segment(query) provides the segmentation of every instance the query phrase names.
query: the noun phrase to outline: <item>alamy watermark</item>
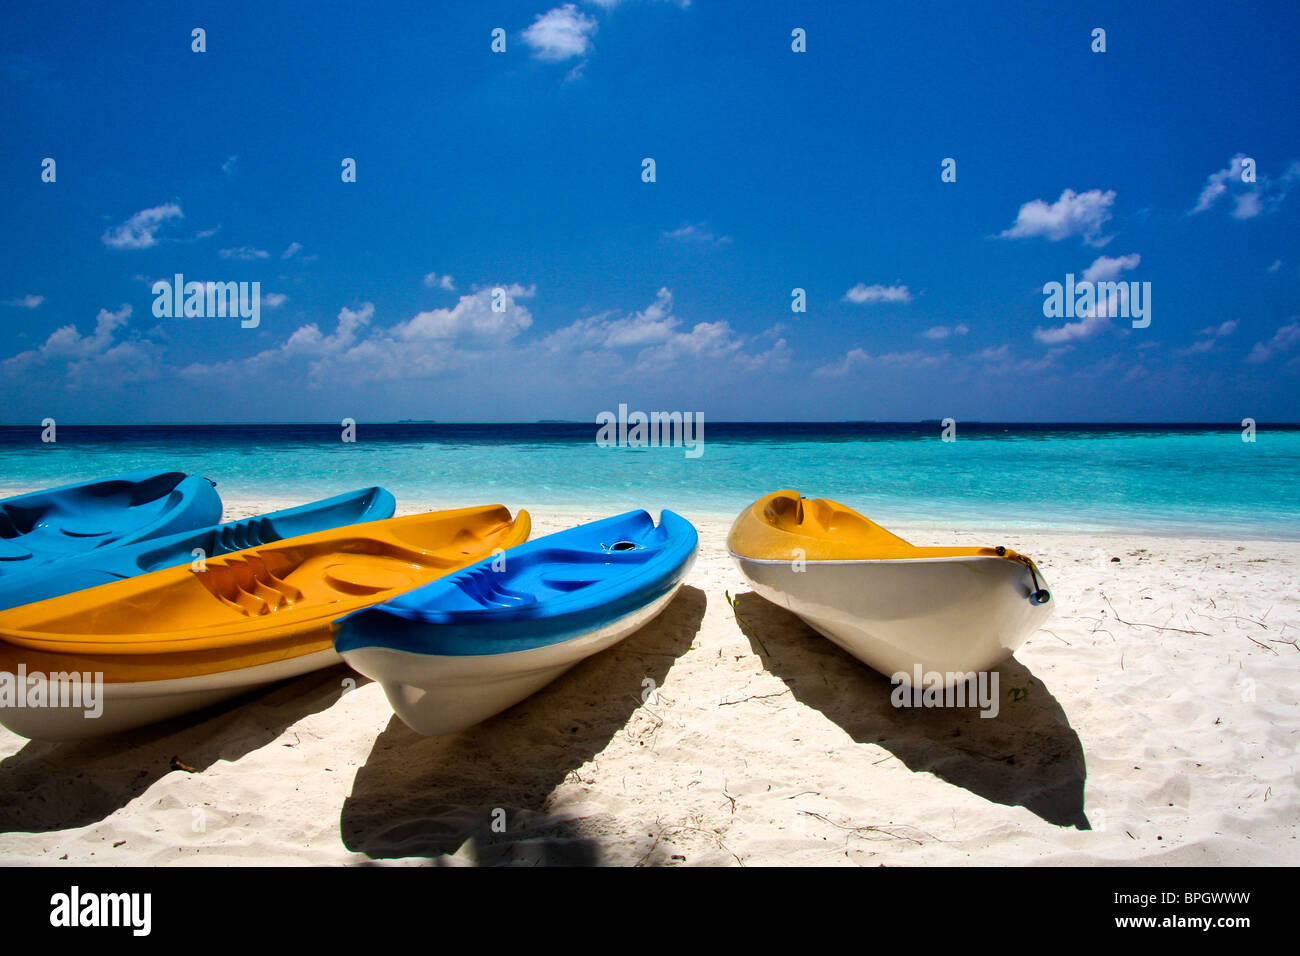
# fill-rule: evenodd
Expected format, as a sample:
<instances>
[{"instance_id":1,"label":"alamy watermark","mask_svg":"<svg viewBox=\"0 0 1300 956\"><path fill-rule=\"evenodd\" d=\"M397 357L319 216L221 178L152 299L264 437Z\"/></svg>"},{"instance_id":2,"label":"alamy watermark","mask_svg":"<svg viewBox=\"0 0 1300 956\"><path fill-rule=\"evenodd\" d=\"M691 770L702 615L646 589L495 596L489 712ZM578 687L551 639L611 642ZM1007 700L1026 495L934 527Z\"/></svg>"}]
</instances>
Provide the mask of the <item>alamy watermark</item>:
<instances>
[{"instance_id":1,"label":"alamy watermark","mask_svg":"<svg viewBox=\"0 0 1300 956\"><path fill-rule=\"evenodd\" d=\"M1054 281L1046 283L1042 290L1045 297L1042 314L1048 318L1073 318L1116 317L1132 319L1132 328L1139 329L1147 328L1151 321L1151 281L1092 281L1086 279L1076 282L1074 273L1068 273L1064 284Z\"/></svg>"},{"instance_id":2,"label":"alamy watermark","mask_svg":"<svg viewBox=\"0 0 1300 956\"><path fill-rule=\"evenodd\" d=\"M220 282L185 281L182 274L175 274L174 281L160 280L153 284L152 291L155 297L153 315L160 318L213 318L240 317L242 328L256 328L260 323L261 292L260 281Z\"/></svg>"},{"instance_id":3,"label":"alamy watermark","mask_svg":"<svg viewBox=\"0 0 1300 956\"><path fill-rule=\"evenodd\" d=\"M72 885L69 891L53 894L50 899L50 926L58 928L88 927L92 928L113 927L130 929L135 937L148 936L151 931L152 894L148 892L83 892L78 885Z\"/></svg>"},{"instance_id":4,"label":"alamy watermark","mask_svg":"<svg viewBox=\"0 0 1300 956\"><path fill-rule=\"evenodd\" d=\"M15 672L0 672L0 709L81 708L85 717L92 719L100 717L103 712L103 674L99 672L53 672L46 674L34 671L29 673L25 663L20 663Z\"/></svg>"},{"instance_id":5,"label":"alamy watermark","mask_svg":"<svg viewBox=\"0 0 1300 956\"><path fill-rule=\"evenodd\" d=\"M999 694L1000 676L998 671L962 672L924 671L918 662L911 676L901 671L891 675L891 683L896 685L891 693L891 704L896 708L980 707L980 718L996 718L1000 708Z\"/></svg>"},{"instance_id":6,"label":"alamy watermark","mask_svg":"<svg viewBox=\"0 0 1300 956\"><path fill-rule=\"evenodd\" d=\"M619 404L617 413L605 410L597 414L595 423L599 426L595 443L600 447L684 447L686 458L699 458L704 452L704 416L702 412L659 411L648 413L640 411L628 411L627 404Z\"/></svg>"}]
</instances>

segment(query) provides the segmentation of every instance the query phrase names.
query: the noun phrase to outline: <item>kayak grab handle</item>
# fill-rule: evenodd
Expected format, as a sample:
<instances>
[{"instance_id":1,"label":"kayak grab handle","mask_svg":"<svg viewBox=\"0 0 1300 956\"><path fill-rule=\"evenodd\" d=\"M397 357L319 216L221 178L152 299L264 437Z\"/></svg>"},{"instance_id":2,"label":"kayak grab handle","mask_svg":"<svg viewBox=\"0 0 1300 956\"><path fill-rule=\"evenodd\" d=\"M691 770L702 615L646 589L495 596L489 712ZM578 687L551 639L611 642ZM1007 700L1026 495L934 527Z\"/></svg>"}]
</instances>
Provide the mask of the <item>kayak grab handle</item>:
<instances>
[{"instance_id":1,"label":"kayak grab handle","mask_svg":"<svg viewBox=\"0 0 1300 956\"><path fill-rule=\"evenodd\" d=\"M1022 554L1014 554L1013 559L1024 565L1030 572L1034 588L1029 595L1029 600L1036 605L1045 605L1052 599L1049 591L1041 586L1037 574L1037 570L1032 560ZM1008 550L1003 546L998 546L993 550L1000 556L1006 556Z\"/></svg>"}]
</instances>

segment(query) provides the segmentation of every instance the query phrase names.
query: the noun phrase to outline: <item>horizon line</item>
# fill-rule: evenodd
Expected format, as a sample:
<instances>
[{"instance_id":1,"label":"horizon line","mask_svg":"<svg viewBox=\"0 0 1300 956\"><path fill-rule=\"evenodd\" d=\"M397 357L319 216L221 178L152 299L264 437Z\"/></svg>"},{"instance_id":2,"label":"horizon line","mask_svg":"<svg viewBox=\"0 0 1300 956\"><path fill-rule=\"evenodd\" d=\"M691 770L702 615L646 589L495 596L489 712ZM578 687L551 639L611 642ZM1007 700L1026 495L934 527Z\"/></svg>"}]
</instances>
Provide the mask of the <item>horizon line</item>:
<instances>
[{"instance_id":1,"label":"horizon line","mask_svg":"<svg viewBox=\"0 0 1300 956\"><path fill-rule=\"evenodd\" d=\"M342 422L330 420L277 421L242 420L230 421L106 422L57 422L58 427L94 428L169 427L339 427ZM1026 420L968 419L953 418L958 425L1039 426L1048 425L1093 426L1118 425L1243 427L1240 420ZM718 419L706 424L721 425L923 425L942 424L943 418L912 419ZM558 419L524 420L482 420L468 421L403 419L399 420L356 420L355 425L474 426L599 425L597 421ZM0 422L0 428L42 428L39 422ZM1263 421L1253 419L1256 425L1300 427L1300 421Z\"/></svg>"}]
</instances>

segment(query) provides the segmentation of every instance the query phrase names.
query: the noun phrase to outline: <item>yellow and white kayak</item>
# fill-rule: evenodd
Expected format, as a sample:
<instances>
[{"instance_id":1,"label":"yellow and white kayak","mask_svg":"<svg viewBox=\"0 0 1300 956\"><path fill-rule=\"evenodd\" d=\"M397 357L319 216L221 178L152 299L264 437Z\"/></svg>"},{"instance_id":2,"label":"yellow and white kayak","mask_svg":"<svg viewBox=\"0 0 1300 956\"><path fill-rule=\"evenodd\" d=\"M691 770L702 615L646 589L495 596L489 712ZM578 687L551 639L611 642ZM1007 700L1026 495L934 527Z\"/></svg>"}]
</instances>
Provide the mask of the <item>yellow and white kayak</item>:
<instances>
[{"instance_id":1,"label":"yellow and white kayak","mask_svg":"<svg viewBox=\"0 0 1300 956\"><path fill-rule=\"evenodd\" d=\"M492 505L381 520L304 535L88 589L0 612L0 723L24 737L54 740L80 738L116 732L191 711L270 683L332 665L340 660L333 648L331 622L338 617L385 600L528 540L530 517L522 510L514 519L504 506Z\"/></svg>"},{"instance_id":2,"label":"yellow and white kayak","mask_svg":"<svg viewBox=\"0 0 1300 956\"><path fill-rule=\"evenodd\" d=\"M1007 659L1051 614L1051 597L1033 560L1004 547L916 547L848 507L827 499L808 499L784 489L761 498L742 511L729 532L728 549L757 594L797 615L814 629L879 672L911 686L917 673L942 675L943 686L952 686Z\"/></svg>"}]
</instances>

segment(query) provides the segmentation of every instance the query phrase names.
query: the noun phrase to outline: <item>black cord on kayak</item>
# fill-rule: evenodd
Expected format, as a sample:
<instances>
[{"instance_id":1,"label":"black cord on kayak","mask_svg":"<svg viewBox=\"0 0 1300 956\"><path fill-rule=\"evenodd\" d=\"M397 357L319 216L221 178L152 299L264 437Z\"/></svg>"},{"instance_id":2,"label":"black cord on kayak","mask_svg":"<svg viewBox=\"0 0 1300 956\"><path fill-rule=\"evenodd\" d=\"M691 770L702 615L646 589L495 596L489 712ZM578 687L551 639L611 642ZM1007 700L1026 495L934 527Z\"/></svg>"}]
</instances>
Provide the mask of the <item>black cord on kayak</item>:
<instances>
[{"instance_id":1,"label":"black cord on kayak","mask_svg":"<svg viewBox=\"0 0 1300 956\"><path fill-rule=\"evenodd\" d=\"M1032 602L1038 605L1047 604L1051 599L1050 591L1041 587L1033 562L1021 554L1017 558L1030 572L1034 587L1029 597ZM997 555L1005 557L1007 549L1003 546L997 546L994 550Z\"/></svg>"}]
</instances>

